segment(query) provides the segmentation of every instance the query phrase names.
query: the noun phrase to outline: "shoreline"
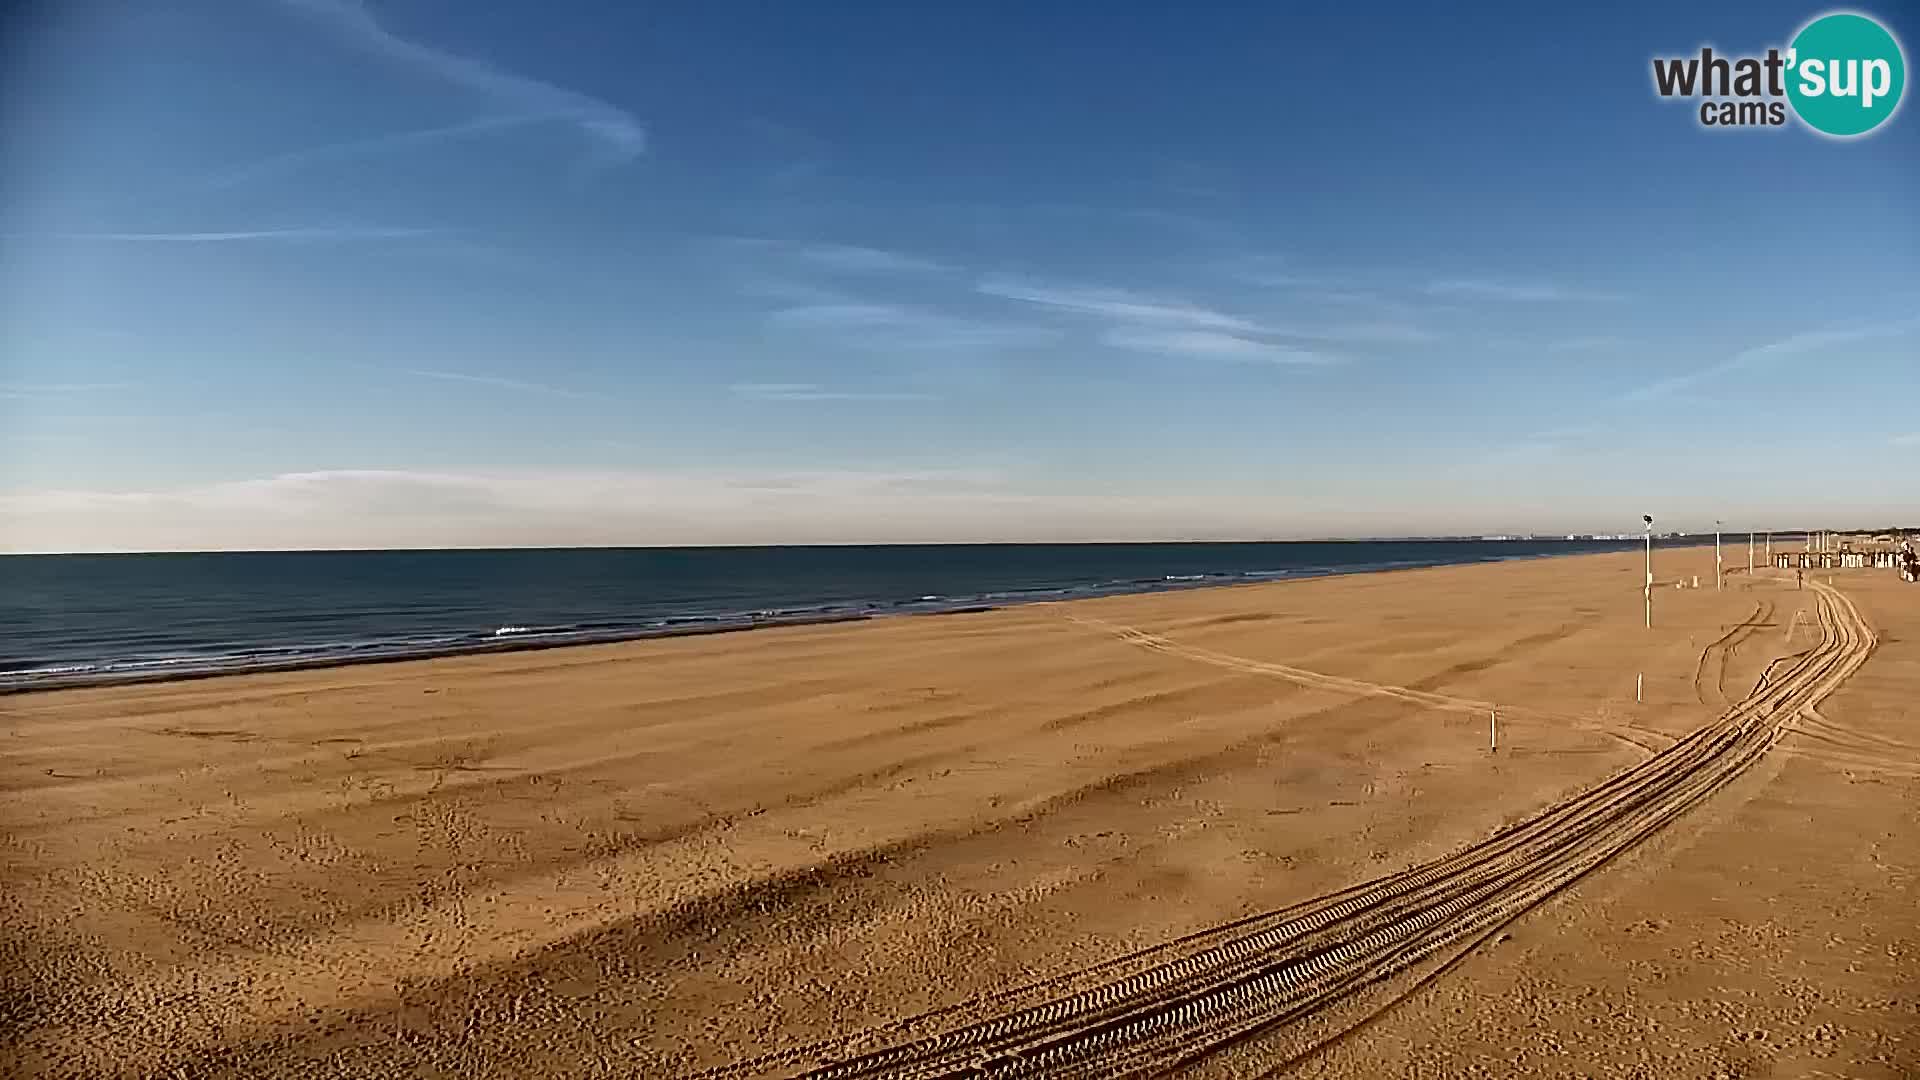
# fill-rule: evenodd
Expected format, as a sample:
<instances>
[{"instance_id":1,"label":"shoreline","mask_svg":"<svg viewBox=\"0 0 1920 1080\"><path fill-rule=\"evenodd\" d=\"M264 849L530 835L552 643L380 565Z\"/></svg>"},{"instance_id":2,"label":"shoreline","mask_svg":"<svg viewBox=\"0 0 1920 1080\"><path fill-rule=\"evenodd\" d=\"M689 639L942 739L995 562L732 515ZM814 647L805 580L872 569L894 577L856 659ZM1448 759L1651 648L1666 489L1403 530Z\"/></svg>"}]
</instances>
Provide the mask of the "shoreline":
<instances>
[{"instance_id":1,"label":"shoreline","mask_svg":"<svg viewBox=\"0 0 1920 1080\"><path fill-rule=\"evenodd\" d=\"M769 618L714 616L697 625L669 625L609 631L559 631L541 635L512 635L442 644L395 645L388 651L372 644L366 652L307 656L255 662L222 663L214 657L196 666L191 658L180 659L178 668L90 671L9 682L9 673L0 672L0 698L57 691L187 682L235 676L308 671L619 644L784 628L885 620L900 617L931 617L982 613L1010 608L1120 596L1138 596L1268 585L1325 578L1619 553L1613 549L1558 552L1530 552L1462 562L1427 562L1286 571L1274 576L1197 581L1169 579L1084 587L1074 595L1050 595L1075 591L1070 588L1047 590L1048 595L991 599L958 597L951 606L919 610L897 610L912 601L890 601L896 610L830 612Z\"/></svg>"}]
</instances>

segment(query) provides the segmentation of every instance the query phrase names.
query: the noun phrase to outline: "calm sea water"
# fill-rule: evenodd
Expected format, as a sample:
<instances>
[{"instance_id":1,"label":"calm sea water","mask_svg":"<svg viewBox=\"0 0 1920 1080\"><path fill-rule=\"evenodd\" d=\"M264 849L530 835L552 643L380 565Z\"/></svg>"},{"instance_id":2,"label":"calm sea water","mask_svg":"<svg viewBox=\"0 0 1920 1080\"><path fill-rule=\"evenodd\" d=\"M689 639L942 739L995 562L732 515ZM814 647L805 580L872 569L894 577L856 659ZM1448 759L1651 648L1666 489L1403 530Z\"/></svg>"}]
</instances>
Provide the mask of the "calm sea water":
<instances>
[{"instance_id":1,"label":"calm sea water","mask_svg":"<svg viewBox=\"0 0 1920 1080\"><path fill-rule=\"evenodd\" d=\"M1143 544L334 552L0 556L0 690L564 644L787 623L953 611L1044 600L1626 548L1630 543L1561 541L1367 541L1239 544Z\"/></svg>"}]
</instances>

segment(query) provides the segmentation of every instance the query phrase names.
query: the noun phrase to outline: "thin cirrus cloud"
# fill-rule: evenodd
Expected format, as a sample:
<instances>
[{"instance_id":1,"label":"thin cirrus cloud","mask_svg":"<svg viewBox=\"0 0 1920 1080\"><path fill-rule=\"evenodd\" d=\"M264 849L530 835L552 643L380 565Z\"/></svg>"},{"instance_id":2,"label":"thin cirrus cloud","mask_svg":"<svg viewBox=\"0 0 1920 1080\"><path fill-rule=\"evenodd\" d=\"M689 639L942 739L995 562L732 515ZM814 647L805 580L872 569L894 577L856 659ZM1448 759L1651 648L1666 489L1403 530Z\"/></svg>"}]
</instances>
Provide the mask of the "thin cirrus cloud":
<instances>
[{"instance_id":1,"label":"thin cirrus cloud","mask_svg":"<svg viewBox=\"0 0 1920 1080\"><path fill-rule=\"evenodd\" d=\"M357 240L412 239L437 235L436 230L410 227L305 226L238 230L127 231L64 232L41 234L8 233L4 238L15 240L45 240L147 243L303 242L331 242Z\"/></svg>"},{"instance_id":2,"label":"thin cirrus cloud","mask_svg":"<svg viewBox=\"0 0 1920 1080\"><path fill-rule=\"evenodd\" d=\"M1600 435L1609 430L1606 425L1596 422L1570 424L1542 430L1531 434L1530 439L1536 443L1556 443L1566 441L1584 439Z\"/></svg>"},{"instance_id":3,"label":"thin cirrus cloud","mask_svg":"<svg viewBox=\"0 0 1920 1080\"><path fill-rule=\"evenodd\" d=\"M942 262L918 256L864 246L836 244L814 244L801 249L799 254L803 259L827 269L853 273L896 274L907 273L920 274L945 272L950 268Z\"/></svg>"},{"instance_id":4,"label":"thin cirrus cloud","mask_svg":"<svg viewBox=\"0 0 1920 1080\"><path fill-rule=\"evenodd\" d=\"M1435 340L1439 335L1418 325L1421 320L1461 310L1457 305L1429 301L1411 302L1387 297L1376 291L1356 288L1308 288L1292 292L1292 298L1303 303L1364 313L1371 321L1356 325L1369 328L1392 328L1359 340L1414 343Z\"/></svg>"},{"instance_id":5,"label":"thin cirrus cloud","mask_svg":"<svg viewBox=\"0 0 1920 1080\"><path fill-rule=\"evenodd\" d=\"M475 138L555 119L555 113L537 112L485 117L449 124L390 133L302 148L257 160L208 177L204 182L205 187L220 190L303 171L309 168L331 163L352 161L387 153L428 147Z\"/></svg>"},{"instance_id":6,"label":"thin cirrus cloud","mask_svg":"<svg viewBox=\"0 0 1920 1080\"><path fill-rule=\"evenodd\" d=\"M900 324L911 321L915 318L908 309L892 305L852 302L823 302L798 305L777 310L769 317L777 323L805 327L843 327L854 328Z\"/></svg>"},{"instance_id":7,"label":"thin cirrus cloud","mask_svg":"<svg viewBox=\"0 0 1920 1080\"><path fill-rule=\"evenodd\" d=\"M1624 340L1618 337L1605 335L1590 335L1567 338L1549 343L1546 347L1549 352L1579 352L1617 349L1625 344Z\"/></svg>"},{"instance_id":8,"label":"thin cirrus cloud","mask_svg":"<svg viewBox=\"0 0 1920 1080\"><path fill-rule=\"evenodd\" d=\"M1433 340L1435 335L1418 326L1392 321L1357 322L1305 328L1269 324L1189 300L1112 288L1058 285L1006 277L987 277L976 286L984 294L1106 323L1101 339L1108 345L1138 350L1229 358L1259 358L1284 363L1329 363L1339 358L1273 339L1360 345L1416 344Z\"/></svg>"},{"instance_id":9,"label":"thin cirrus cloud","mask_svg":"<svg viewBox=\"0 0 1920 1080\"><path fill-rule=\"evenodd\" d=\"M75 551L735 544L1146 540L1202 533L1224 539L1285 535L1299 509L1278 500L1249 501L1239 494L1067 494L1024 490L1012 477L983 470L634 470L525 468L422 470L325 470L280 474L203 485L152 489L0 491L0 551Z\"/></svg>"},{"instance_id":10,"label":"thin cirrus cloud","mask_svg":"<svg viewBox=\"0 0 1920 1080\"><path fill-rule=\"evenodd\" d=\"M1907 335L1920 330L1920 317L1854 326L1798 333L1773 342L1743 350L1720 362L1653 382L1630 391L1623 398L1630 401L1644 401L1665 397L1729 374L1777 359L1818 352L1832 347Z\"/></svg>"},{"instance_id":11,"label":"thin cirrus cloud","mask_svg":"<svg viewBox=\"0 0 1920 1080\"><path fill-rule=\"evenodd\" d=\"M1108 330L1102 337L1103 342L1111 346L1138 351L1203 358L1280 364L1317 365L1336 362L1337 358L1321 353L1249 338L1214 330L1192 329L1132 328L1120 327Z\"/></svg>"},{"instance_id":12,"label":"thin cirrus cloud","mask_svg":"<svg viewBox=\"0 0 1920 1080\"><path fill-rule=\"evenodd\" d=\"M1479 279L1445 279L1429 283L1423 290L1430 295L1461 298L1529 303L1542 302L1610 301L1624 298L1615 293L1572 288L1544 282L1519 282Z\"/></svg>"},{"instance_id":13,"label":"thin cirrus cloud","mask_svg":"<svg viewBox=\"0 0 1920 1080\"><path fill-rule=\"evenodd\" d=\"M776 402L820 402L847 401L898 402L935 400L932 395L914 392L862 391L839 390L812 383L743 383L730 386L729 391L735 396L752 400Z\"/></svg>"},{"instance_id":14,"label":"thin cirrus cloud","mask_svg":"<svg viewBox=\"0 0 1920 1080\"><path fill-rule=\"evenodd\" d=\"M1422 327L1407 323L1387 321L1349 323L1297 330L1293 335L1309 339L1352 344L1397 345L1414 345L1427 343L1437 340L1439 335Z\"/></svg>"},{"instance_id":15,"label":"thin cirrus cloud","mask_svg":"<svg viewBox=\"0 0 1920 1080\"><path fill-rule=\"evenodd\" d=\"M1247 285L1264 288L1289 289L1322 289L1330 284L1326 278L1300 271L1288 257L1266 253L1254 253L1207 260L1206 266L1210 271Z\"/></svg>"},{"instance_id":16,"label":"thin cirrus cloud","mask_svg":"<svg viewBox=\"0 0 1920 1080\"><path fill-rule=\"evenodd\" d=\"M1122 322L1185 326L1234 333L1262 333L1265 329L1251 320L1178 299L1150 296L1123 289L1057 285L1015 278L994 276L980 280L976 290L983 294L1061 312Z\"/></svg>"},{"instance_id":17,"label":"thin cirrus cloud","mask_svg":"<svg viewBox=\"0 0 1920 1080\"><path fill-rule=\"evenodd\" d=\"M1016 324L960 318L911 306L833 299L784 307L769 313L768 320L778 327L829 333L852 344L881 349L957 349L1028 346L1046 343L1056 335L1046 329Z\"/></svg>"},{"instance_id":18,"label":"thin cirrus cloud","mask_svg":"<svg viewBox=\"0 0 1920 1080\"><path fill-rule=\"evenodd\" d=\"M404 37L388 29L362 4L349 0L280 0L285 7L315 19L358 48L410 70L462 88L511 109L514 113L541 116L570 124L595 146L603 163L620 164L636 158L646 150L646 130L631 112L599 98L500 68L485 61L459 55Z\"/></svg>"},{"instance_id":19,"label":"thin cirrus cloud","mask_svg":"<svg viewBox=\"0 0 1920 1080\"><path fill-rule=\"evenodd\" d=\"M74 382L70 383L0 383L0 402L22 403L11 408L36 413L68 407L77 402L89 401L99 395L113 396L119 392L133 388L136 384L129 382Z\"/></svg>"},{"instance_id":20,"label":"thin cirrus cloud","mask_svg":"<svg viewBox=\"0 0 1920 1080\"><path fill-rule=\"evenodd\" d=\"M0 397L16 399L27 399L45 397L55 397L124 390L136 385L129 382L92 382L88 383L0 383Z\"/></svg>"},{"instance_id":21,"label":"thin cirrus cloud","mask_svg":"<svg viewBox=\"0 0 1920 1080\"><path fill-rule=\"evenodd\" d=\"M594 393L507 377L453 371L426 369L404 369L399 373L416 378L477 386L579 400L598 398L602 396Z\"/></svg>"}]
</instances>

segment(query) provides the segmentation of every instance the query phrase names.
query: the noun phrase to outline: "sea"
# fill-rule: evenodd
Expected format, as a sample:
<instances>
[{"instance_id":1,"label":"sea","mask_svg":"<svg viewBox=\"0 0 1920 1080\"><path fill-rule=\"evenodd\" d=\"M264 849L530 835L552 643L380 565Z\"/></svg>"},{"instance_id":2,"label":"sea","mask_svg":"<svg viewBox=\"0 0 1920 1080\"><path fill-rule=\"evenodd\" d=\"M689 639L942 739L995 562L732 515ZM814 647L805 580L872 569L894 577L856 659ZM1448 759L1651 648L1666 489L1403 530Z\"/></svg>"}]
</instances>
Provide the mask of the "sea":
<instances>
[{"instance_id":1,"label":"sea","mask_svg":"<svg viewBox=\"0 0 1920 1080\"><path fill-rule=\"evenodd\" d=\"M818 622L945 614L1045 601L1629 549L1631 540L1381 540L1252 543L1057 544L200 553L0 556L0 692L546 647Z\"/></svg>"}]
</instances>

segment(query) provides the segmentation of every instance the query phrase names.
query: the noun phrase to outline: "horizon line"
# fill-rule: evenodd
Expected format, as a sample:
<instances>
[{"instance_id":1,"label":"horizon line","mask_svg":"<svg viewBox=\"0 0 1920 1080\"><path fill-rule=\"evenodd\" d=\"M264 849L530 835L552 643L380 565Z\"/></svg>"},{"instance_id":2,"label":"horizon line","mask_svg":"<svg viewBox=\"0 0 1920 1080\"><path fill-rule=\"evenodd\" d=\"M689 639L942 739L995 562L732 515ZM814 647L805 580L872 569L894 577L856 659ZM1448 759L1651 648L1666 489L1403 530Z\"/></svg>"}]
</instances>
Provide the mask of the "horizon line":
<instances>
[{"instance_id":1,"label":"horizon line","mask_svg":"<svg viewBox=\"0 0 1920 1080\"><path fill-rule=\"evenodd\" d=\"M542 544L508 545L286 548L190 548L47 550L0 550L0 557L193 555L344 554L552 551L684 551L936 547L1087 547L1238 546L1325 543L1639 543L1645 534L1490 533L1486 534L1425 534L1246 539L910 541L822 541L799 543L628 544ZM1840 535L1894 533L1920 533L1920 527L1889 528L1740 530L1723 532L1724 536L1769 534L1777 538L1801 538L1822 531ZM1712 538L1713 531L1653 533L1653 540Z\"/></svg>"}]
</instances>

